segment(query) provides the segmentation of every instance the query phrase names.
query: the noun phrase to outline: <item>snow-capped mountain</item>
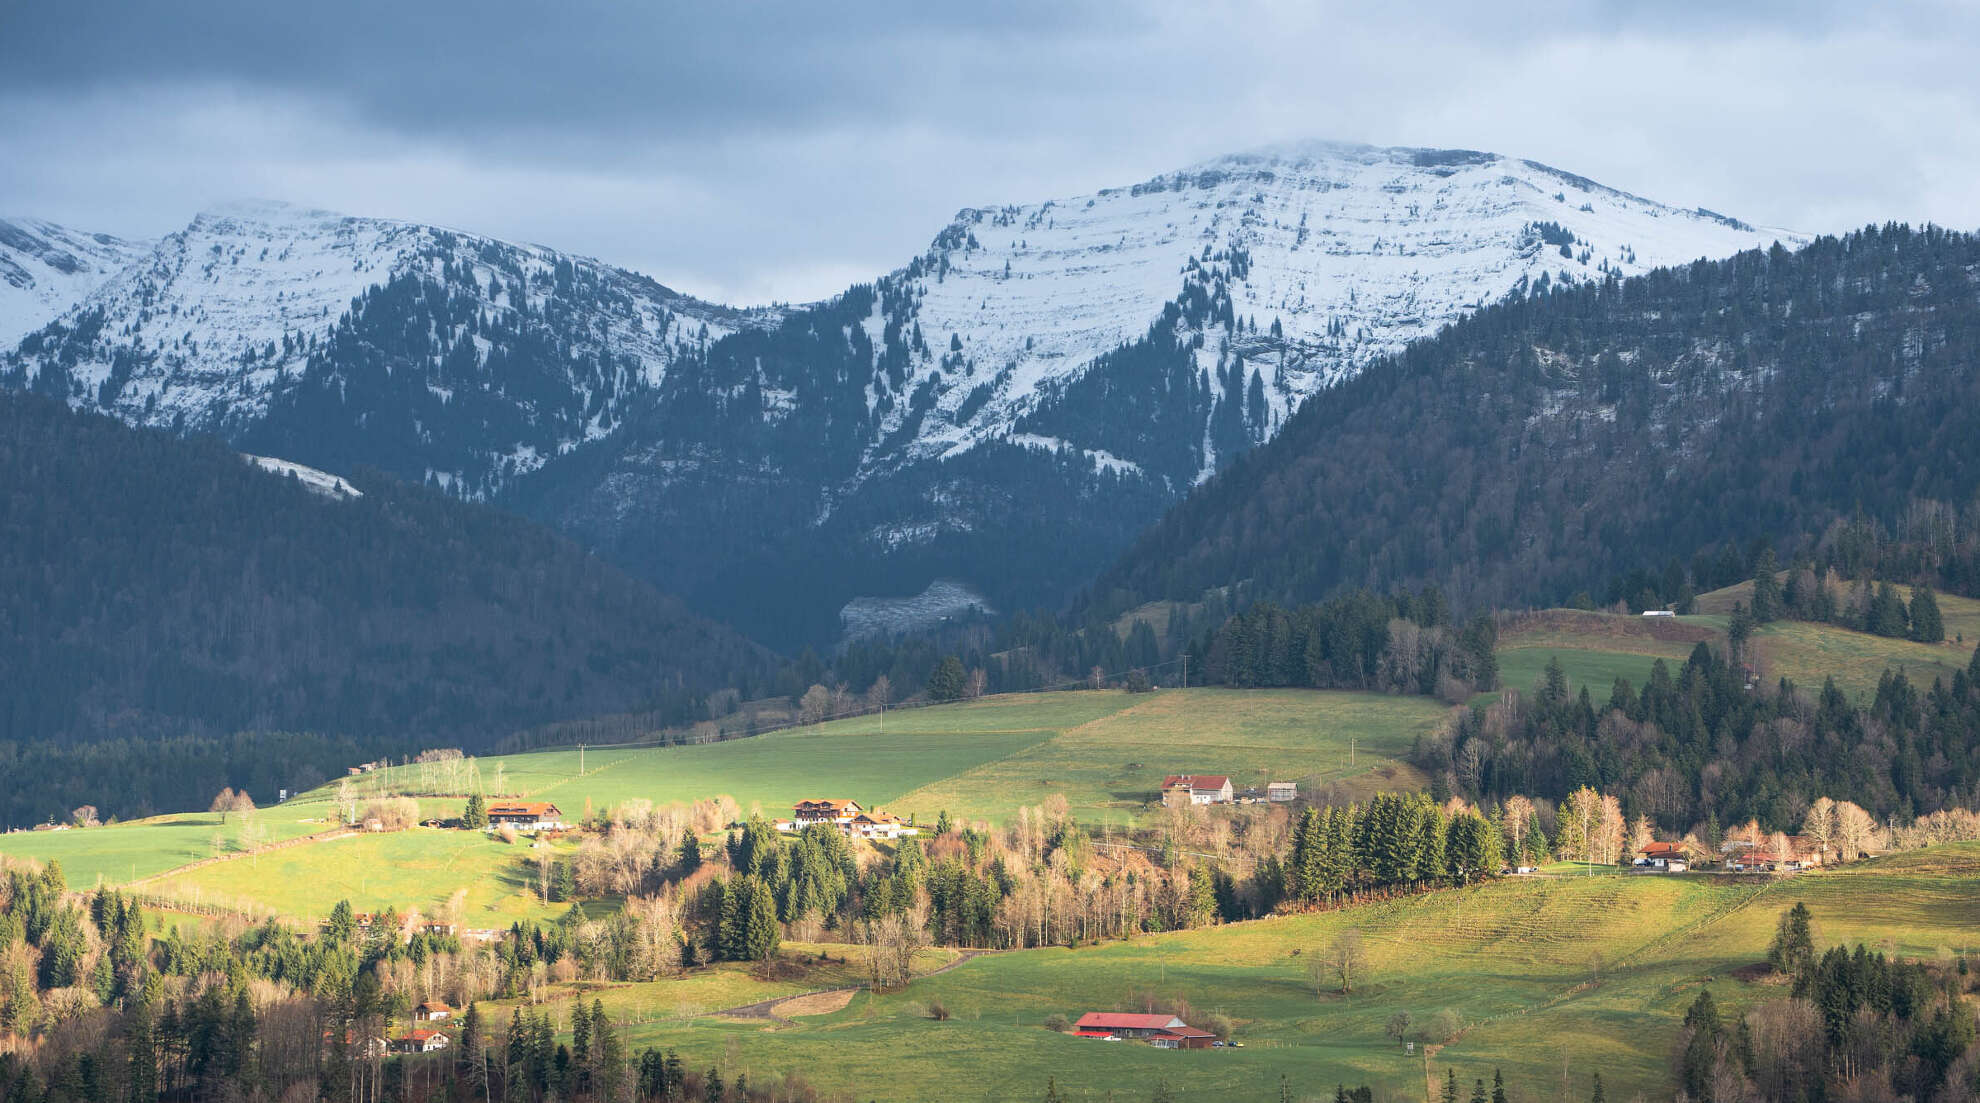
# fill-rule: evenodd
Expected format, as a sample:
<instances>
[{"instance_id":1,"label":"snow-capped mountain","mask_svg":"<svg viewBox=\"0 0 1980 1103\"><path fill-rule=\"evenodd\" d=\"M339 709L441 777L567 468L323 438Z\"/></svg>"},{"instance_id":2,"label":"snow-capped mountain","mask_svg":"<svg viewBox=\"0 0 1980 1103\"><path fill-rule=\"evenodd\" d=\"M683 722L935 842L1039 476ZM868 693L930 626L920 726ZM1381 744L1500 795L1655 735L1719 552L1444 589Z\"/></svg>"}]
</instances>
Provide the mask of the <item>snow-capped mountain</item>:
<instances>
[{"instance_id":1,"label":"snow-capped mountain","mask_svg":"<svg viewBox=\"0 0 1980 1103\"><path fill-rule=\"evenodd\" d=\"M38 219L0 219L0 349L11 348L23 335L46 324L82 298L112 274L137 260L149 247L149 243L128 241L106 234L81 232Z\"/></svg>"},{"instance_id":2,"label":"snow-capped mountain","mask_svg":"<svg viewBox=\"0 0 1980 1103\"><path fill-rule=\"evenodd\" d=\"M1168 304L1200 294L1213 301L1209 323L1184 326L1219 336L1196 350L1204 374L1239 356L1264 373L1267 432L1308 395L1463 314L1542 278L1583 282L1799 238L1797 234L1761 230L1709 212L1676 210L1534 162L1481 153L1310 143L1223 157L1139 184L1066 200L964 211L935 240L916 273L896 275L912 285L912 319L929 336L962 338L963 379L947 379L911 455L946 454L1010 433L1060 385L1084 373L1098 356L1144 336ZM986 377L994 388L988 401L959 418L973 381ZM1205 475L1218 459L1213 448L1203 458ZM1095 464L1120 462L1094 449Z\"/></svg>"},{"instance_id":3,"label":"snow-capped mountain","mask_svg":"<svg viewBox=\"0 0 1980 1103\"><path fill-rule=\"evenodd\" d=\"M1800 238L1709 213L1666 207L1545 166L1484 153L1314 144L1225 157L1131 187L1032 205L966 209L911 263L834 301L791 313L778 328L732 337L668 380L669 395L629 420L626 430L583 450L518 490L522 504L617 557L718 601L720 612L779 642L826 635L837 605L859 595L911 596L936 578L968 583L1003 610L1056 601L1126 545L1139 529L1224 461L1271 435L1294 409L1329 385L1483 304L1563 281L1589 281Z\"/></svg>"},{"instance_id":4,"label":"snow-capped mountain","mask_svg":"<svg viewBox=\"0 0 1980 1103\"><path fill-rule=\"evenodd\" d=\"M257 204L205 213L0 358L0 378L143 423L222 433L242 449L341 473L366 463L471 496L498 495L776 644L829 638L852 598L913 596L939 578L1001 610L1058 601L1193 485L1276 430L1302 401L1468 311L1512 294L1802 239L1703 211L1670 208L1539 164L1490 154L1314 143L1224 157L1130 187L1028 205L965 209L905 266L826 302L783 310L735 311L682 296L644 277L588 260L423 226Z\"/></svg>"},{"instance_id":5,"label":"snow-capped mountain","mask_svg":"<svg viewBox=\"0 0 1980 1103\"><path fill-rule=\"evenodd\" d=\"M630 396L654 387L674 360L734 330L745 314L691 300L639 275L537 246L516 245L420 225L251 201L205 212L85 296L47 327L28 335L3 368L16 382L142 424L218 435L338 471L366 463L479 496L563 451L613 431Z\"/></svg>"}]
</instances>

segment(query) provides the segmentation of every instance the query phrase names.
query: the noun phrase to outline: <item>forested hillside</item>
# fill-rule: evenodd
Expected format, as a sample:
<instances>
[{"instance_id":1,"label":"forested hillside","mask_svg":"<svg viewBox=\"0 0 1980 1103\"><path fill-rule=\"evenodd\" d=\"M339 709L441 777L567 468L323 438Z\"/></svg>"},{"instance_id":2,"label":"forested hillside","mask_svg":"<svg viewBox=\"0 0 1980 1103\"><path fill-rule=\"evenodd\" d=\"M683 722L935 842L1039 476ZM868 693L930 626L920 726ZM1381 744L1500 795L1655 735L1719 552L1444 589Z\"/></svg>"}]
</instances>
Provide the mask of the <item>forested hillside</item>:
<instances>
[{"instance_id":1,"label":"forested hillside","mask_svg":"<svg viewBox=\"0 0 1980 1103\"><path fill-rule=\"evenodd\" d=\"M353 737L366 747L435 739L471 746L546 721L640 708L688 719L705 692L769 669L761 650L525 520L373 476L356 478L362 497L325 496L295 479L270 475L216 444L136 430L32 396L0 395L0 686L0 822L39 818L87 800L109 811L201 805L219 786L273 783L269 770L238 759L256 743L236 741L225 755L197 742L238 732L309 731ZM174 761L156 761L132 788L108 786L82 763L104 739L155 740L197 736L160 759L204 757L230 772L182 776ZM355 745L321 742L323 763L285 744L283 761L291 770L340 768ZM70 793L75 778L93 778L89 791ZM50 754L83 756L60 770Z\"/></svg>"},{"instance_id":2,"label":"forested hillside","mask_svg":"<svg viewBox=\"0 0 1980 1103\"><path fill-rule=\"evenodd\" d=\"M1797 253L1778 248L1594 285L1548 289L1481 311L1308 403L1278 437L1233 465L1175 509L1094 585L1090 600L1108 609L1155 597L1187 598L1240 582L1247 597L1308 601L1346 587L1437 584L1460 606L1556 602L1629 570L1767 538L1790 560L1853 517L1902 531L1907 518L1961 516L1980 479L1980 240L1943 230L1888 226L1819 241Z\"/></svg>"}]
</instances>

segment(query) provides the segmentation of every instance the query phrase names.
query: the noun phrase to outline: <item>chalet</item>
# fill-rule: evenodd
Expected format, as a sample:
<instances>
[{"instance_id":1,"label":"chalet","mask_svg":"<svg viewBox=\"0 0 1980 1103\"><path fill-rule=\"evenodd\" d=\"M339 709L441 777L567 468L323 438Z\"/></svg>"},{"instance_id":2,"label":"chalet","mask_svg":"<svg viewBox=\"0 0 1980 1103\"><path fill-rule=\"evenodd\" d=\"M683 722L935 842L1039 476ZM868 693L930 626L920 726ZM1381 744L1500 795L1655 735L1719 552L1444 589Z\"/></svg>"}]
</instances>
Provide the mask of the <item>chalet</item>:
<instances>
[{"instance_id":1,"label":"chalet","mask_svg":"<svg viewBox=\"0 0 1980 1103\"><path fill-rule=\"evenodd\" d=\"M392 1051L400 1053L429 1053L444 1050L449 1044L449 1038L439 1030L417 1028L392 1040Z\"/></svg>"},{"instance_id":2,"label":"chalet","mask_svg":"<svg viewBox=\"0 0 1980 1103\"><path fill-rule=\"evenodd\" d=\"M1162 784L1162 802L1168 806L1219 804L1232 803L1234 798L1232 785L1228 775L1167 775Z\"/></svg>"},{"instance_id":3,"label":"chalet","mask_svg":"<svg viewBox=\"0 0 1980 1103\"><path fill-rule=\"evenodd\" d=\"M794 808L793 822L797 830L816 824L831 824L845 829L850 827L854 818L866 810L852 799L812 799L798 802Z\"/></svg>"},{"instance_id":4,"label":"chalet","mask_svg":"<svg viewBox=\"0 0 1980 1103\"><path fill-rule=\"evenodd\" d=\"M902 821L899 817L874 809L866 809L851 799L817 799L798 802L791 819L776 821L775 828L786 833L800 832L811 826L833 826L848 837L889 840L919 834L919 828Z\"/></svg>"},{"instance_id":5,"label":"chalet","mask_svg":"<svg viewBox=\"0 0 1980 1103\"><path fill-rule=\"evenodd\" d=\"M544 802L511 801L492 803L487 809L488 824L492 828L507 826L520 831L534 832L563 830L566 826L561 820L561 811L554 803Z\"/></svg>"},{"instance_id":6,"label":"chalet","mask_svg":"<svg viewBox=\"0 0 1980 1103\"><path fill-rule=\"evenodd\" d=\"M414 1010L413 1016L416 1021L425 1022L438 1022L450 1020L454 1010L444 1002L434 1000L430 1000L421 1003Z\"/></svg>"},{"instance_id":7,"label":"chalet","mask_svg":"<svg viewBox=\"0 0 1980 1103\"><path fill-rule=\"evenodd\" d=\"M854 817L848 827L848 833L856 837L874 839L894 839L904 836L912 836L920 834L918 828L904 823L897 817L877 810L872 812L862 812Z\"/></svg>"},{"instance_id":8,"label":"chalet","mask_svg":"<svg viewBox=\"0 0 1980 1103\"><path fill-rule=\"evenodd\" d=\"M1641 871L1668 872L1683 872L1688 868L1689 850L1683 843L1653 842L1643 847L1633 862L1633 867Z\"/></svg>"},{"instance_id":9,"label":"chalet","mask_svg":"<svg viewBox=\"0 0 1980 1103\"><path fill-rule=\"evenodd\" d=\"M1188 1026L1180 1017L1164 1014L1147 1014L1091 1012L1082 1016L1075 1025L1076 1036L1084 1038L1144 1040L1159 1048L1180 1049L1209 1049L1216 1035Z\"/></svg>"},{"instance_id":10,"label":"chalet","mask_svg":"<svg viewBox=\"0 0 1980 1103\"><path fill-rule=\"evenodd\" d=\"M1273 803L1284 803L1296 800L1298 793L1297 783L1292 782L1268 782L1266 789L1267 801Z\"/></svg>"}]
</instances>

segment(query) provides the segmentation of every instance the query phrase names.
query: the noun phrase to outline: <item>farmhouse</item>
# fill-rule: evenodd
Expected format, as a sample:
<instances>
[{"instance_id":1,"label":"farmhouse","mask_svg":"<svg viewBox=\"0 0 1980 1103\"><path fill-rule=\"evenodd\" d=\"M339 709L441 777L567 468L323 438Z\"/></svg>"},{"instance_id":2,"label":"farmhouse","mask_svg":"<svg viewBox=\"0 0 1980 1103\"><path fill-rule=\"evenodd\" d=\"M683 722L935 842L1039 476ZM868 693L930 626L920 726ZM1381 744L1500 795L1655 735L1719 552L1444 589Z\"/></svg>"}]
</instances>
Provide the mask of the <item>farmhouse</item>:
<instances>
[{"instance_id":1,"label":"farmhouse","mask_svg":"<svg viewBox=\"0 0 1980 1103\"><path fill-rule=\"evenodd\" d=\"M920 834L918 828L905 824L893 815L877 811L861 813L854 817L849 827L849 833L857 837L873 839L892 839Z\"/></svg>"},{"instance_id":2,"label":"farmhouse","mask_svg":"<svg viewBox=\"0 0 1980 1103\"><path fill-rule=\"evenodd\" d=\"M448 1046L449 1040L444 1033L433 1029L416 1028L404 1035L394 1038L392 1042L393 1051L401 1053L428 1053L443 1050Z\"/></svg>"},{"instance_id":3,"label":"farmhouse","mask_svg":"<svg viewBox=\"0 0 1980 1103\"><path fill-rule=\"evenodd\" d=\"M1075 1025L1076 1036L1084 1038L1144 1040L1159 1048L1180 1049L1209 1049L1216 1035L1188 1026L1180 1017L1164 1014L1147 1014L1091 1012L1082 1016Z\"/></svg>"},{"instance_id":4,"label":"farmhouse","mask_svg":"<svg viewBox=\"0 0 1980 1103\"><path fill-rule=\"evenodd\" d=\"M1167 806L1218 804L1230 803L1234 800L1232 784L1227 775L1167 775L1162 784L1162 802Z\"/></svg>"},{"instance_id":5,"label":"farmhouse","mask_svg":"<svg viewBox=\"0 0 1980 1103\"><path fill-rule=\"evenodd\" d=\"M866 810L852 799L813 799L798 802L794 808L793 824L800 830L811 825L824 823L849 828L854 818Z\"/></svg>"},{"instance_id":6,"label":"farmhouse","mask_svg":"<svg viewBox=\"0 0 1980 1103\"><path fill-rule=\"evenodd\" d=\"M448 1004L434 999L420 1003L414 1010L414 1019L423 1022L432 1022L445 1021L451 1018L453 1010Z\"/></svg>"},{"instance_id":7,"label":"farmhouse","mask_svg":"<svg viewBox=\"0 0 1980 1103\"><path fill-rule=\"evenodd\" d=\"M919 834L919 829L888 813L863 808L856 801L848 799L813 799L795 804L793 818L776 822L777 829L786 832L799 832L810 826L830 825L849 837L889 840Z\"/></svg>"},{"instance_id":8,"label":"farmhouse","mask_svg":"<svg viewBox=\"0 0 1980 1103\"><path fill-rule=\"evenodd\" d=\"M1743 848L1728 856L1726 863L1727 869L1734 872L1774 872L1782 869L1788 864L1782 858L1771 851L1755 847ZM1800 869L1799 863L1792 863L1793 869Z\"/></svg>"},{"instance_id":9,"label":"farmhouse","mask_svg":"<svg viewBox=\"0 0 1980 1103\"><path fill-rule=\"evenodd\" d=\"M1683 872L1688 868L1689 850L1683 843L1652 842L1644 846L1632 863L1637 870L1663 872Z\"/></svg>"},{"instance_id":10,"label":"farmhouse","mask_svg":"<svg viewBox=\"0 0 1980 1103\"><path fill-rule=\"evenodd\" d=\"M492 803L487 810L487 816L490 827L508 826L521 831L562 831L566 826L561 820L561 811L554 803L544 802L512 801Z\"/></svg>"}]
</instances>

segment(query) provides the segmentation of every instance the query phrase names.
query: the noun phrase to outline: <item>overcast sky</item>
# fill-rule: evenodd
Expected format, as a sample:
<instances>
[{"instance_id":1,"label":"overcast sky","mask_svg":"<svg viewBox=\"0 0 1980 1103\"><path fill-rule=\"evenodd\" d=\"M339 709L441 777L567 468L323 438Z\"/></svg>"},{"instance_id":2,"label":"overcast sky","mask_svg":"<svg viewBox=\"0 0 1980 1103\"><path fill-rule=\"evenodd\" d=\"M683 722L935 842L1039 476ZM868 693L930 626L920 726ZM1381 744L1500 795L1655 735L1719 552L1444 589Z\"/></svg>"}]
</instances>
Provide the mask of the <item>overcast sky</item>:
<instances>
[{"instance_id":1,"label":"overcast sky","mask_svg":"<svg viewBox=\"0 0 1980 1103\"><path fill-rule=\"evenodd\" d=\"M1372 4L1045 0L875 3L454 0L0 0L0 211L140 237L170 233L206 204L256 196L439 224L581 252L639 269L681 290L732 302L815 299L904 263L960 208L1071 195L1140 180L1221 153L1303 137L1480 149L1536 159L1657 200L1814 232L1894 219L1980 227L1980 6L1961 0L1828 4L1810 0Z\"/></svg>"}]
</instances>

